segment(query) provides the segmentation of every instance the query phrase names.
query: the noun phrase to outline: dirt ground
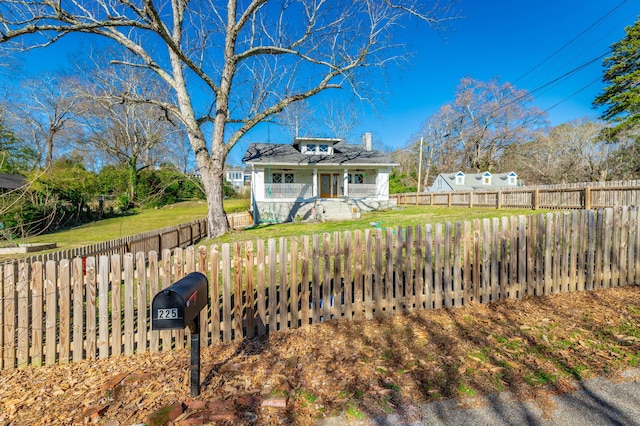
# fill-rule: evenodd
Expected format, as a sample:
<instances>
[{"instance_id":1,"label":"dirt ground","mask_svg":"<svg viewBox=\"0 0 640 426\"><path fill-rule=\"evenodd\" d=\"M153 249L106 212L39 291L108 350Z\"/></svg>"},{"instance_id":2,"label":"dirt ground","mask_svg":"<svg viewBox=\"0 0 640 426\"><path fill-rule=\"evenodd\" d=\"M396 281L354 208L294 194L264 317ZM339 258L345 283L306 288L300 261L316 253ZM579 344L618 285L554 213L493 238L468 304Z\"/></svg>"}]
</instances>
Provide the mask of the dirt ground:
<instances>
[{"instance_id":1,"label":"dirt ground","mask_svg":"<svg viewBox=\"0 0 640 426\"><path fill-rule=\"evenodd\" d=\"M420 311L365 321L350 322L339 320L301 329L273 333L266 339L250 340L203 349L201 356L202 393L194 400L209 402L198 405L189 397L189 350L118 357L112 359L0 372L0 425L55 424L94 424L127 425L151 422L149 415L174 403L186 410L176 422L201 409L217 407L221 424L313 424L324 417L339 415L355 420L370 419L385 413L401 413L412 422L421 420L417 404L444 398L456 398L462 405L473 405L476 395L509 390L522 399L533 399L544 408L550 393L570 391L574 381L599 375L615 376L618 371L640 365L640 287L630 287L516 300L434 311Z\"/></svg>"}]
</instances>

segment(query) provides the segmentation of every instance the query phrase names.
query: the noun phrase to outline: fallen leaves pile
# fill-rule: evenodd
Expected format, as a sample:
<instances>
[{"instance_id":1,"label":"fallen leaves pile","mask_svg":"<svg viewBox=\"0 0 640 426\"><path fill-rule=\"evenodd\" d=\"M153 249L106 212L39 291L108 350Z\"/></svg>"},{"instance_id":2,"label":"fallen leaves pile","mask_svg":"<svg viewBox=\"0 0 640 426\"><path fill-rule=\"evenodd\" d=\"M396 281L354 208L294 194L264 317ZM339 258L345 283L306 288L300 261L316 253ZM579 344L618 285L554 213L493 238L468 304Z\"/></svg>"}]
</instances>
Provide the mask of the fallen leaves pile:
<instances>
[{"instance_id":1,"label":"fallen leaves pile","mask_svg":"<svg viewBox=\"0 0 640 426\"><path fill-rule=\"evenodd\" d=\"M235 424L312 424L323 417L340 415L347 419L365 419L396 411L419 421L418 404L445 398L457 398L463 403L473 401L476 395L509 390L519 398L544 401L543 395L571 390L573 381L600 375L610 375L640 364L640 287L626 287L606 290L501 301L487 305L475 304L461 308L410 312L366 321L334 321L301 329L272 333L268 339L255 339L203 349L201 355L201 395L193 401L190 397L189 350L138 355L44 367L0 371L0 424L97 424L126 425L148 423L152 413L174 404L197 408L197 403L233 407L234 417L220 420ZM283 404L264 404L271 399Z\"/></svg>"}]
</instances>

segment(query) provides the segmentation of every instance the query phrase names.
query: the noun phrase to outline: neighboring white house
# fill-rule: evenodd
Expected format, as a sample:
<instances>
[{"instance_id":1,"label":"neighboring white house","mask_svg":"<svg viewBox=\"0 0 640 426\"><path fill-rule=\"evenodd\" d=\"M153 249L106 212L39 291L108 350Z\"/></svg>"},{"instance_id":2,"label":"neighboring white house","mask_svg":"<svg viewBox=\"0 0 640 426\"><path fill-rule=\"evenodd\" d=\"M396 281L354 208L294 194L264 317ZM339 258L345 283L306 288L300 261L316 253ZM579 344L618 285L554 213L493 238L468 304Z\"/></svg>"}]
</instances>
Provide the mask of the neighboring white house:
<instances>
[{"instance_id":1,"label":"neighboring white house","mask_svg":"<svg viewBox=\"0 0 640 426\"><path fill-rule=\"evenodd\" d=\"M250 173L247 173L243 167L239 167L231 167L225 168L225 178L228 182L232 184L235 189L237 193L243 193L248 190L250 181Z\"/></svg>"},{"instance_id":2,"label":"neighboring white house","mask_svg":"<svg viewBox=\"0 0 640 426\"><path fill-rule=\"evenodd\" d=\"M430 188L426 188L426 191L436 192L443 191L453 191L490 190L500 188L515 188L522 185L518 180L517 174L515 172L491 174L489 172L466 174L460 171L456 173L442 173L438 175Z\"/></svg>"},{"instance_id":3,"label":"neighboring white house","mask_svg":"<svg viewBox=\"0 0 640 426\"><path fill-rule=\"evenodd\" d=\"M252 143L244 155L243 161L251 170L251 194L254 223L269 221L279 222L312 219L342 219L356 217L360 212L390 207L396 200L389 200L389 177L392 167L397 166L387 154L372 149L371 134L365 133L362 145L346 144L343 140L331 138L297 138L290 144Z\"/></svg>"}]
</instances>

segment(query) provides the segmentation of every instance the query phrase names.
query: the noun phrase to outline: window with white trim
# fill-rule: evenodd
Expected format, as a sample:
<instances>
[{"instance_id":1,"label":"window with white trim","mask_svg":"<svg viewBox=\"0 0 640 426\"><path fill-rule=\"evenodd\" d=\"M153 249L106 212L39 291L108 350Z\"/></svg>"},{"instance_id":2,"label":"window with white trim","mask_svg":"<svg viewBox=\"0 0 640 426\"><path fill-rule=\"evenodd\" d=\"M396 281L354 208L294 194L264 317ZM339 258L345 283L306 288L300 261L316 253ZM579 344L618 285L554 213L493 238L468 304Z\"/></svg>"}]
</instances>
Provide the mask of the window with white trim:
<instances>
[{"instance_id":1,"label":"window with white trim","mask_svg":"<svg viewBox=\"0 0 640 426\"><path fill-rule=\"evenodd\" d=\"M363 184L365 175L362 173L356 173L354 174L348 174L348 183L351 184Z\"/></svg>"},{"instance_id":2,"label":"window with white trim","mask_svg":"<svg viewBox=\"0 0 640 426\"><path fill-rule=\"evenodd\" d=\"M464 179L465 175L461 172L459 172L455 177L455 181L456 185L463 185L464 183Z\"/></svg>"},{"instance_id":3,"label":"window with white trim","mask_svg":"<svg viewBox=\"0 0 640 426\"><path fill-rule=\"evenodd\" d=\"M271 182L272 183L294 183L294 174L292 173L283 173L275 172L277 173L272 173Z\"/></svg>"},{"instance_id":4,"label":"window with white trim","mask_svg":"<svg viewBox=\"0 0 640 426\"><path fill-rule=\"evenodd\" d=\"M491 185L491 174L489 173L485 173L482 178L482 181L483 185Z\"/></svg>"},{"instance_id":5,"label":"window with white trim","mask_svg":"<svg viewBox=\"0 0 640 426\"><path fill-rule=\"evenodd\" d=\"M332 154L332 146L329 144L319 144L309 143L302 146L301 152L312 155L328 155Z\"/></svg>"}]
</instances>

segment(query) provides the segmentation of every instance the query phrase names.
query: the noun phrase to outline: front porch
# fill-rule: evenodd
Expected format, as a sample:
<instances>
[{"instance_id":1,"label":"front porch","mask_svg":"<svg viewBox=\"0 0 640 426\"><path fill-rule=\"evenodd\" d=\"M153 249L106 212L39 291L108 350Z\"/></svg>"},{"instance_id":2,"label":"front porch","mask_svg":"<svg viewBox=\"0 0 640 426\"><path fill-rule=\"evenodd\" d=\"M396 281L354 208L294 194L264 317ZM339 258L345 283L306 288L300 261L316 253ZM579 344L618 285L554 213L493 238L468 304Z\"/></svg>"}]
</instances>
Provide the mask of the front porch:
<instances>
[{"instance_id":1,"label":"front porch","mask_svg":"<svg viewBox=\"0 0 640 426\"><path fill-rule=\"evenodd\" d=\"M376 169L316 169L304 168L296 169L268 168L254 168L252 178L252 192L254 219L255 223L266 222L283 222L299 220L344 220L359 217L360 212L391 207L388 195L388 171Z\"/></svg>"},{"instance_id":2,"label":"front porch","mask_svg":"<svg viewBox=\"0 0 640 426\"><path fill-rule=\"evenodd\" d=\"M284 199L307 200L317 198L327 199L338 198L364 198L377 197L377 184L349 184L346 195L343 186L333 185L320 185L321 188L319 197L314 196L313 185L306 183L273 183L266 184L264 190L266 195L266 199Z\"/></svg>"},{"instance_id":3,"label":"front porch","mask_svg":"<svg viewBox=\"0 0 640 426\"><path fill-rule=\"evenodd\" d=\"M345 169L341 170L329 169L312 169L306 168L296 169L254 168L252 175L252 196L257 201L308 201L318 199L333 199L337 198L352 199L374 199L381 200L388 199L388 171L375 169Z\"/></svg>"}]
</instances>

